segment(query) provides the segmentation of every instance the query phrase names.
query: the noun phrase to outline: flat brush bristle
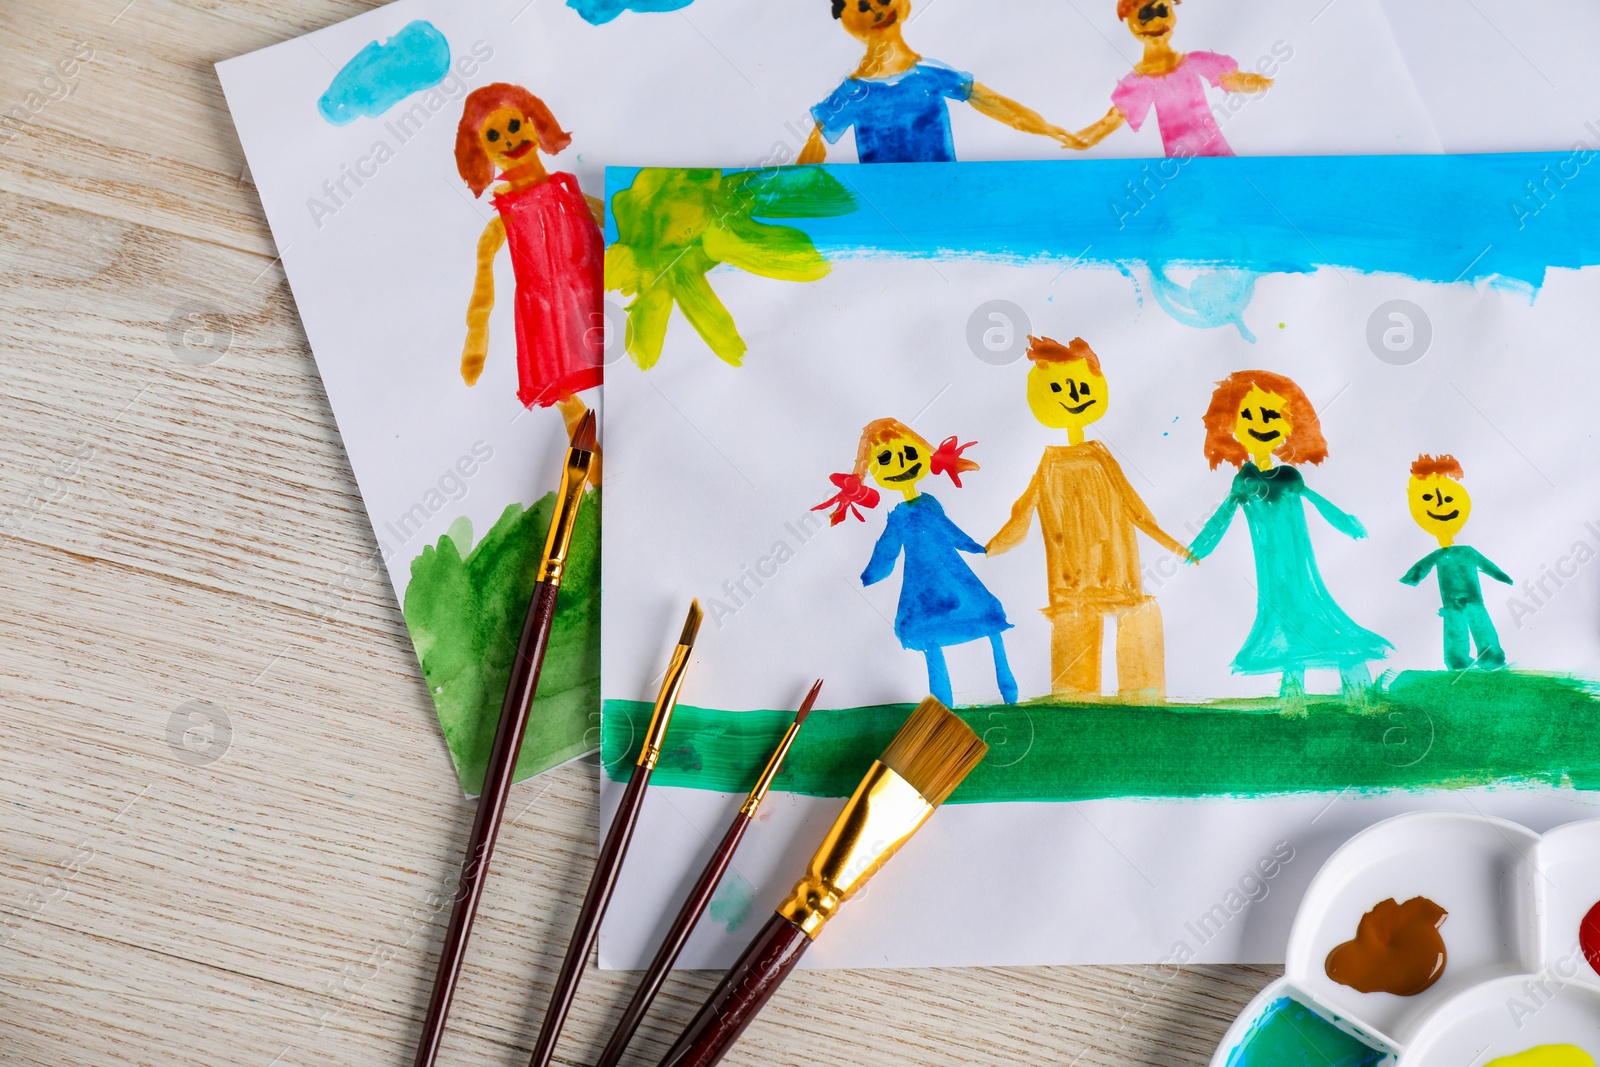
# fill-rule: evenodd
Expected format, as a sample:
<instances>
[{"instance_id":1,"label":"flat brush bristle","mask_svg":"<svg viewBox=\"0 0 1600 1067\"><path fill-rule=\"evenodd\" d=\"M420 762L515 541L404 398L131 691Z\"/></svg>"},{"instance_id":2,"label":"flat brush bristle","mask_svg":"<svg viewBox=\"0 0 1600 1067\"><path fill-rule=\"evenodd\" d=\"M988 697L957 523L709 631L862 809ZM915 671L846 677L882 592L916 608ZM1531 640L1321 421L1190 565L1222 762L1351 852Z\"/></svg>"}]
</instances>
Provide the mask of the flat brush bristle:
<instances>
[{"instance_id":1,"label":"flat brush bristle","mask_svg":"<svg viewBox=\"0 0 1600 1067\"><path fill-rule=\"evenodd\" d=\"M814 683L804 699L796 714L794 721L795 725L802 725L810 713L824 681L819 678Z\"/></svg>"},{"instance_id":2,"label":"flat brush bristle","mask_svg":"<svg viewBox=\"0 0 1600 1067\"><path fill-rule=\"evenodd\" d=\"M585 412L571 439L570 448L593 452L596 448L595 420L593 410Z\"/></svg>"},{"instance_id":3,"label":"flat brush bristle","mask_svg":"<svg viewBox=\"0 0 1600 1067\"><path fill-rule=\"evenodd\" d=\"M985 755L988 747L972 729L935 698L931 696L923 700L893 739L880 758L881 762L899 774L932 805L940 805Z\"/></svg>"},{"instance_id":4,"label":"flat brush bristle","mask_svg":"<svg viewBox=\"0 0 1600 1067\"><path fill-rule=\"evenodd\" d=\"M679 645L693 646L703 618L703 614L696 597L692 601L679 640Z\"/></svg>"}]
</instances>

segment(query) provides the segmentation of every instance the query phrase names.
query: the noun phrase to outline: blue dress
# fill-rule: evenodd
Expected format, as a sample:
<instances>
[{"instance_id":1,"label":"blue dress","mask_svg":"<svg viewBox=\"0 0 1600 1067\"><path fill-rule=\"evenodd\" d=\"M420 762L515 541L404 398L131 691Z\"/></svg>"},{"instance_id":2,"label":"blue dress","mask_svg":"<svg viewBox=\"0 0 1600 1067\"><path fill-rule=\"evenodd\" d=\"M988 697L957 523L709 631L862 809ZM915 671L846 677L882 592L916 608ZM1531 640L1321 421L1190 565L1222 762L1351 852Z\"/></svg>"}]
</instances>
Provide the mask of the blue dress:
<instances>
[{"instance_id":1,"label":"blue dress","mask_svg":"<svg viewBox=\"0 0 1600 1067\"><path fill-rule=\"evenodd\" d=\"M1304 504L1310 502L1337 531L1353 537L1366 536L1359 521L1307 487L1296 468L1282 464L1263 472L1247 461L1236 474L1228 497L1201 530L1190 550L1196 558L1204 558L1214 549L1229 526L1235 511L1242 507L1250 530L1256 565L1257 613L1254 625L1231 665L1235 673L1268 673L1316 668L1342 668L1384 657L1392 645L1385 638L1359 625L1335 602L1320 574L1309 535Z\"/></svg>"},{"instance_id":2,"label":"blue dress","mask_svg":"<svg viewBox=\"0 0 1600 1067\"><path fill-rule=\"evenodd\" d=\"M959 644L1000 633L1011 626L998 599L983 585L958 553L984 554L984 548L948 519L938 501L925 492L896 506L889 514L885 528L860 579L869 586L890 576L903 549L905 558L902 587L894 629L905 648L921 651Z\"/></svg>"},{"instance_id":3,"label":"blue dress","mask_svg":"<svg viewBox=\"0 0 1600 1067\"><path fill-rule=\"evenodd\" d=\"M956 159L946 100L967 101L973 90L973 76L926 58L904 72L885 78L848 78L830 95L810 110L826 141L836 143L846 130L854 125L858 157L862 163L926 162L952 162Z\"/></svg>"}]
</instances>

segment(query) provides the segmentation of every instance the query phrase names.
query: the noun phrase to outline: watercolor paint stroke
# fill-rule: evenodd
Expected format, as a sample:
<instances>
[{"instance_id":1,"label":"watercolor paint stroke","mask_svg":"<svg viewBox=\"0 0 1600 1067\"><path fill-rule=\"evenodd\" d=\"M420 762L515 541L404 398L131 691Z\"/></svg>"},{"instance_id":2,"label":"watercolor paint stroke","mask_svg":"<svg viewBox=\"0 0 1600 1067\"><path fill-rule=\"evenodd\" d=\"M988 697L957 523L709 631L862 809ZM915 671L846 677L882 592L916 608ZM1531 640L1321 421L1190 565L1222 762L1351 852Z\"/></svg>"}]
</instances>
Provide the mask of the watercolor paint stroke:
<instances>
[{"instance_id":1,"label":"watercolor paint stroke","mask_svg":"<svg viewBox=\"0 0 1600 1067\"><path fill-rule=\"evenodd\" d=\"M414 20L385 41L373 41L365 46L339 70L318 101L318 111L332 125L346 125L361 117L378 117L407 96L438 85L449 72L450 48L445 36L427 20Z\"/></svg>"},{"instance_id":2,"label":"watercolor paint stroke","mask_svg":"<svg viewBox=\"0 0 1600 1067\"><path fill-rule=\"evenodd\" d=\"M1559 676L1512 671L1458 673L1407 671L1376 687L1367 711L1354 711L1341 699L1309 698L1302 714L1284 714L1277 699L1221 700L1197 704L1140 705L1043 701L960 708L957 713L990 743L990 755L962 784L949 803L1060 802L1110 798L1253 797L1315 793L1534 787L1600 789L1600 695L1587 683ZM729 711L680 705L652 784L737 793L748 789L793 712L780 710ZM780 791L820 797L848 796L864 768L888 742L912 705L815 710L774 785ZM632 768L628 750L651 713L647 702L607 699L604 710L601 752L608 777L624 781Z\"/></svg>"}]
</instances>

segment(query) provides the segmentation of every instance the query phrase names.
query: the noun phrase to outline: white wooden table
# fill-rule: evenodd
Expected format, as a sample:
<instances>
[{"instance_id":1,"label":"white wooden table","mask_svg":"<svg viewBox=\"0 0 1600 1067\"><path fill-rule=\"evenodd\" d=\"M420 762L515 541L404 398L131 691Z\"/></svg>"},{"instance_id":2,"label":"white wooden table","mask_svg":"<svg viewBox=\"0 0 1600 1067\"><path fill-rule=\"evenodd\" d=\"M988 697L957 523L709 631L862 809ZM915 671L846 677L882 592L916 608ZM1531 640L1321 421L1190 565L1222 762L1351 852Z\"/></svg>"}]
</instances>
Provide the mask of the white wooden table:
<instances>
[{"instance_id":1,"label":"white wooden table","mask_svg":"<svg viewBox=\"0 0 1600 1067\"><path fill-rule=\"evenodd\" d=\"M374 542L212 67L215 62L348 18L368 5L333 0L0 0L0 190L0 698L0 1064L409 1065L445 919L433 897L458 861L473 809L460 795L392 593L375 568ZM1274 975L1265 968L1042 968L798 973L735 1049L729 1064L1203 1064L1242 1004ZM441 1062L524 1064L596 848L596 766L590 758L516 789ZM632 976L590 969L557 1059L589 1064L631 989ZM716 976L674 974L628 1063L652 1063Z\"/></svg>"}]
</instances>

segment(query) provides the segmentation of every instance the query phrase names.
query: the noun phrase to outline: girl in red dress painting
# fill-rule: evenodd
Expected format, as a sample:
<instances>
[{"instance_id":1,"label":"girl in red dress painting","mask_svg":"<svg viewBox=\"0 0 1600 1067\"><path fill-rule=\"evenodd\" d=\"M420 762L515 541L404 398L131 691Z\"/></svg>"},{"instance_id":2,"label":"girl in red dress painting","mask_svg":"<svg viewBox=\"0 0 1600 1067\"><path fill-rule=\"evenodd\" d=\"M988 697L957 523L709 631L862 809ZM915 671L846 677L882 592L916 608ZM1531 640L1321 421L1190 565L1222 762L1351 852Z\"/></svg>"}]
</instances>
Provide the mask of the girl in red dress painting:
<instances>
[{"instance_id":1,"label":"girl in red dress painting","mask_svg":"<svg viewBox=\"0 0 1600 1067\"><path fill-rule=\"evenodd\" d=\"M498 213L478 240L476 277L467 313L468 330L460 370L468 386L474 384L482 372L488 348L488 320L494 301L493 263L502 245L509 244L514 274L519 398L526 407L559 407L570 434L587 409L576 394L602 383L603 240L599 224L601 204L583 194L573 174L546 172L538 153L558 154L572 141L540 99L520 86L494 82L468 94L456 136L455 156L460 175L477 197L499 176L491 198Z\"/></svg>"}]
</instances>

